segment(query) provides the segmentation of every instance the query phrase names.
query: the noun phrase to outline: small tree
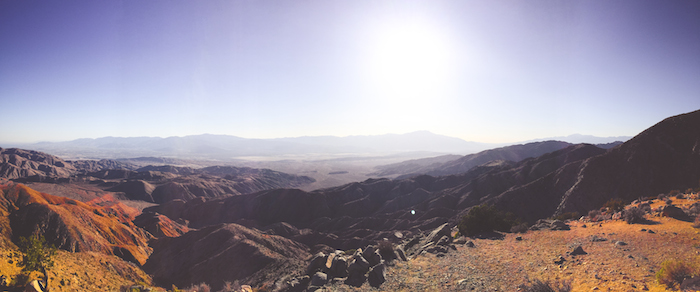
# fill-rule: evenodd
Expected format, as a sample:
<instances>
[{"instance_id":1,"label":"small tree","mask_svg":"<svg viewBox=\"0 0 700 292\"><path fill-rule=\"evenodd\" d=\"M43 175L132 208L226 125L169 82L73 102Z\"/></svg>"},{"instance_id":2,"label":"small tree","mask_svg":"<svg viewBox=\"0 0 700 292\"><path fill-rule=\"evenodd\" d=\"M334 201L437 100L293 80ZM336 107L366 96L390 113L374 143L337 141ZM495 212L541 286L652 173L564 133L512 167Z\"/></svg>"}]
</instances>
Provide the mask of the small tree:
<instances>
[{"instance_id":1,"label":"small tree","mask_svg":"<svg viewBox=\"0 0 700 292\"><path fill-rule=\"evenodd\" d=\"M33 236L28 238L24 237L19 237L19 247L21 252L23 252L23 256L19 264L22 268L22 271L27 272L37 271L42 273L44 277L44 281L45 285L44 290L48 292L49 291L48 284L49 279L47 271L50 268L54 266L54 257L56 253L56 248L47 244L45 238L42 236Z\"/></svg>"}]
</instances>

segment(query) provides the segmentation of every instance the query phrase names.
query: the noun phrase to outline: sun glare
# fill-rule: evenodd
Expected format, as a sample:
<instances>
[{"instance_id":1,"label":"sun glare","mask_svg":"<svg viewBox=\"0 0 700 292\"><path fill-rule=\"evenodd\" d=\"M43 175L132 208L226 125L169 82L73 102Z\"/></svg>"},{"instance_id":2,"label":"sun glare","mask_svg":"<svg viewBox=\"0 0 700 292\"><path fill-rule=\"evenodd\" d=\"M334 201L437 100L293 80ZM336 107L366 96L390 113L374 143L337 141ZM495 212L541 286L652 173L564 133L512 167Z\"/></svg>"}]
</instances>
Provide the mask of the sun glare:
<instances>
[{"instance_id":1,"label":"sun glare","mask_svg":"<svg viewBox=\"0 0 700 292\"><path fill-rule=\"evenodd\" d=\"M446 40L439 31L423 23L395 23L376 30L370 49L369 72L373 89L386 100L393 103L409 105L423 102L427 100L436 98L444 88L449 75L452 54Z\"/></svg>"}]
</instances>

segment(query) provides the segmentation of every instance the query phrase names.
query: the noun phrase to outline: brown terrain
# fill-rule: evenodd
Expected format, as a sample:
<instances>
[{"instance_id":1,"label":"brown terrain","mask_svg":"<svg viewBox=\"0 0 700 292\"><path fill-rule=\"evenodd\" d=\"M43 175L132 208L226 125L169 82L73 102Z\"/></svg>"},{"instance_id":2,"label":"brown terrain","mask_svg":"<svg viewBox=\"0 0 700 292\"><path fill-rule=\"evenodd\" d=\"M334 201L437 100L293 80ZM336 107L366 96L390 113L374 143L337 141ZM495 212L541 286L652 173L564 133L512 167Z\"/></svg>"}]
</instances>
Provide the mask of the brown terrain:
<instances>
[{"instance_id":1,"label":"brown terrain","mask_svg":"<svg viewBox=\"0 0 700 292\"><path fill-rule=\"evenodd\" d=\"M570 280L575 291L592 290L625 291L666 289L654 277L664 259L697 260L698 231L691 222L698 212L696 192L700 176L700 110L661 121L625 143L607 150L590 144L554 145L559 149L528 158L490 160L457 173L441 176L418 174L402 179L372 179L311 192L292 188L313 182L311 178L262 169L213 166L202 168L167 166L136 167L109 161L68 162L44 153L18 149L0 149L2 180L0 202L1 251L8 256L6 278L15 279L20 275L16 262L18 237L40 235L60 249L50 286L61 291L81 290L99 291L136 283L167 288L207 283L217 290L236 283L271 291L357 290L512 291L532 280ZM467 238L455 238L455 225L476 206L486 204L511 213L533 229L525 233L489 233ZM648 204L643 224L628 224L621 220L629 210L618 213L606 209L596 214L611 199L635 205ZM661 194L688 189L684 195L670 197L670 201L651 200ZM577 219L593 210L591 215L569 222L541 220L554 217ZM84 270L77 268L82 261L91 261ZM586 253L574 255L579 245ZM89 273L104 273L104 280Z\"/></svg>"}]
</instances>

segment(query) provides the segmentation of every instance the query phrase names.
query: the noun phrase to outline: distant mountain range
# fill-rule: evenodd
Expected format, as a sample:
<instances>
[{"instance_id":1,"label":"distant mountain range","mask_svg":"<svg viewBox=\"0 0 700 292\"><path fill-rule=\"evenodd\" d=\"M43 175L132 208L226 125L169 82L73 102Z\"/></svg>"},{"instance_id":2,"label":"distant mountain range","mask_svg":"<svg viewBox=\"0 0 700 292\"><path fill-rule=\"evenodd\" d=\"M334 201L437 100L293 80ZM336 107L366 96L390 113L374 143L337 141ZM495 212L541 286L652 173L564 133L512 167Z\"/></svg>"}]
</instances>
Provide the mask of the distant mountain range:
<instances>
[{"instance_id":1,"label":"distant mountain range","mask_svg":"<svg viewBox=\"0 0 700 292\"><path fill-rule=\"evenodd\" d=\"M68 159L109 159L143 157L159 157L191 159L230 160L235 158L250 157L318 156L327 155L388 155L400 153L420 152L438 154L455 154L464 155L489 149L520 143L501 144L473 142L423 131L404 134L392 134L369 136L349 136L345 137L325 136L267 139L249 139L226 135L216 135L208 134L178 137L106 137L94 139L80 139L63 142L46 142L9 146L46 152ZM625 141L630 137L611 137L607 138L579 135L573 135L565 137L549 138L543 140L556 140L572 143L590 143L595 144ZM431 156L423 153L422 157Z\"/></svg>"}]
</instances>

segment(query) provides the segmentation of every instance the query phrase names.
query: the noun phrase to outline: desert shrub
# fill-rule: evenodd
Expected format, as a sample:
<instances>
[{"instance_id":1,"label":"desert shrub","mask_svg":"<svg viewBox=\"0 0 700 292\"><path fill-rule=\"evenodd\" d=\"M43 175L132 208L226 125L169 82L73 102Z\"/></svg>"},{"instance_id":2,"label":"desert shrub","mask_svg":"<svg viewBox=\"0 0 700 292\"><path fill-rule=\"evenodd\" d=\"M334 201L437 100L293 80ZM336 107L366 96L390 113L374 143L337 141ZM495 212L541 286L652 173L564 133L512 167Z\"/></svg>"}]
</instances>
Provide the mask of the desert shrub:
<instances>
[{"instance_id":1,"label":"desert shrub","mask_svg":"<svg viewBox=\"0 0 700 292\"><path fill-rule=\"evenodd\" d=\"M575 220L579 218L580 218L580 214L577 212L565 212L567 213L563 213L553 218L555 219L563 221L570 220Z\"/></svg>"},{"instance_id":2,"label":"desert shrub","mask_svg":"<svg viewBox=\"0 0 700 292\"><path fill-rule=\"evenodd\" d=\"M606 202L604 206L604 207L608 209L609 212L614 213L621 211L624 207L625 205L624 201L620 198L612 198Z\"/></svg>"},{"instance_id":3,"label":"desert shrub","mask_svg":"<svg viewBox=\"0 0 700 292\"><path fill-rule=\"evenodd\" d=\"M597 221L599 216L601 215L601 212L598 210L590 210L588 213L589 220L593 221Z\"/></svg>"},{"instance_id":4,"label":"desert shrub","mask_svg":"<svg viewBox=\"0 0 700 292\"><path fill-rule=\"evenodd\" d=\"M644 216L646 213L643 209L636 207L634 207L624 211L623 215L623 219L629 224L640 223L645 222L645 220Z\"/></svg>"},{"instance_id":5,"label":"desert shrub","mask_svg":"<svg viewBox=\"0 0 700 292\"><path fill-rule=\"evenodd\" d=\"M221 290L217 291L220 292L236 292L238 287L240 287L241 286L236 283L238 282L234 283L227 281L224 284L224 285Z\"/></svg>"},{"instance_id":6,"label":"desert shrub","mask_svg":"<svg viewBox=\"0 0 700 292\"><path fill-rule=\"evenodd\" d=\"M674 288L680 285L685 279L694 277L698 275L698 269L696 265L690 264L683 261L677 260L668 260L661 263L661 268L656 274L656 278L659 283L665 285L670 288Z\"/></svg>"},{"instance_id":7,"label":"desert shrub","mask_svg":"<svg viewBox=\"0 0 700 292\"><path fill-rule=\"evenodd\" d=\"M568 292L572 290L570 282L564 281L560 282L556 281L552 283L546 282L536 279L529 285L525 284L520 286L520 291L529 292Z\"/></svg>"},{"instance_id":8,"label":"desert shrub","mask_svg":"<svg viewBox=\"0 0 700 292\"><path fill-rule=\"evenodd\" d=\"M467 214L462 217L458 225L459 233L465 236L474 236L486 232L497 230L497 231L508 232L512 226L518 224L517 220L513 219L514 216L510 213L505 213L495 208L495 206L482 205L471 208Z\"/></svg>"},{"instance_id":9,"label":"desert shrub","mask_svg":"<svg viewBox=\"0 0 700 292\"><path fill-rule=\"evenodd\" d=\"M211 292L211 289L209 285L205 283L199 283L201 284L192 285L190 288L184 289L184 291L189 292Z\"/></svg>"},{"instance_id":10,"label":"desert shrub","mask_svg":"<svg viewBox=\"0 0 700 292\"><path fill-rule=\"evenodd\" d=\"M391 259L395 258L394 248L394 244L391 242L387 240L382 240L378 242L377 247L378 250L383 259Z\"/></svg>"},{"instance_id":11,"label":"desert shrub","mask_svg":"<svg viewBox=\"0 0 700 292\"><path fill-rule=\"evenodd\" d=\"M24 237L19 238L19 247L23 254L22 258L19 264L22 268L22 271L29 273L35 271L42 272L44 279L44 283L48 286L49 279L48 274L48 269L54 266L54 259L57 251L55 247L48 244L43 236L38 236Z\"/></svg>"},{"instance_id":12,"label":"desert shrub","mask_svg":"<svg viewBox=\"0 0 700 292\"><path fill-rule=\"evenodd\" d=\"M666 196L666 194L662 193L660 193L657 197L658 200L665 200Z\"/></svg>"},{"instance_id":13,"label":"desert shrub","mask_svg":"<svg viewBox=\"0 0 700 292\"><path fill-rule=\"evenodd\" d=\"M529 227L527 223L521 223L511 227L510 232L513 233L526 233L529 229Z\"/></svg>"},{"instance_id":14,"label":"desert shrub","mask_svg":"<svg viewBox=\"0 0 700 292\"><path fill-rule=\"evenodd\" d=\"M689 208L685 211L691 216L695 216L700 215L700 202L697 202L688 207Z\"/></svg>"}]
</instances>

